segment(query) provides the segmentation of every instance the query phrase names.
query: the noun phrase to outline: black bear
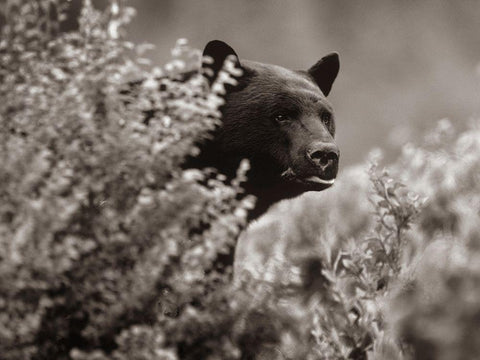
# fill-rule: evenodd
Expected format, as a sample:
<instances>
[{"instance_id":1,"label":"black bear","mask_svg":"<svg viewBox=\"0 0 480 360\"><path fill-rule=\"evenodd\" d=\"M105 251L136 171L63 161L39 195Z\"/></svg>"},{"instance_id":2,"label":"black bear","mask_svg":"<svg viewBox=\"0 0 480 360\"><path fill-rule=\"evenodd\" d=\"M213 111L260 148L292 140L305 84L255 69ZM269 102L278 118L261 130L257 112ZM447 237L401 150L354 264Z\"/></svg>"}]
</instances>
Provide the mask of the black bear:
<instances>
[{"instance_id":1,"label":"black bear","mask_svg":"<svg viewBox=\"0 0 480 360\"><path fill-rule=\"evenodd\" d=\"M225 104L222 108L223 124L215 133L212 140L202 145L201 154L195 160L193 166L200 167L212 166L228 176L233 176L242 158L250 159L251 168L248 173L248 181L243 184L246 193L255 195L257 199L256 207L249 213L249 220L254 219L262 214L273 204L281 200L297 196L307 191L320 191L332 186L338 171L339 150L334 141L335 125L332 106L326 98L339 71L339 59L337 53L332 53L322 58L307 71L293 71L279 66L244 60L240 60L234 50L224 42L216 40L207 43L203 54L213 59L213 63L203 63L203 69L211 69L205 72L212 83L228 56L233 59L237 67L242 69L243 74L238 80L238 84L227 91Z\"/></svg>"}]
</instances>

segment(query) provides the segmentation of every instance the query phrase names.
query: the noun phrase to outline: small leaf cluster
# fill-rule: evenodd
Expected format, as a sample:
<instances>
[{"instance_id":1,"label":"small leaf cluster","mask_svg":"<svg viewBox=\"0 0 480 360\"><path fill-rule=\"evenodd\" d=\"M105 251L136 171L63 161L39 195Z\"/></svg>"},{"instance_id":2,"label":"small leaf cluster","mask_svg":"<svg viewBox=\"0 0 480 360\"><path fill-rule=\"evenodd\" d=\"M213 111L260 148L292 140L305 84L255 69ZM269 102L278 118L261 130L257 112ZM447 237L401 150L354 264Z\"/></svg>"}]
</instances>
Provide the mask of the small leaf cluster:
<instances>
[{"instance_id":1,"label":"small leaf cluster","mask_svg":"<svg viewBox=\"0 0 480 360\"><path fill-rule=\"evenodd\" d=\"M359 359L373 356L377 340L384 337L384 323L381 305L388 291L389 286L398 277L403 265L401 256L405 247L405 235L420 211L422 203L419 197L404 191L405 186L390 176L388 170L379 171L376 160L372 160L368 171L371 187L369 199L371 203L371 213L374 221L362 237L346 239L337 249L325 244L322 275L326 280L326 286L315 308L312 331L315 341L315 358L324 359ZM400 351L393 345L394 349Z\"/></svg>"}]
</instances>

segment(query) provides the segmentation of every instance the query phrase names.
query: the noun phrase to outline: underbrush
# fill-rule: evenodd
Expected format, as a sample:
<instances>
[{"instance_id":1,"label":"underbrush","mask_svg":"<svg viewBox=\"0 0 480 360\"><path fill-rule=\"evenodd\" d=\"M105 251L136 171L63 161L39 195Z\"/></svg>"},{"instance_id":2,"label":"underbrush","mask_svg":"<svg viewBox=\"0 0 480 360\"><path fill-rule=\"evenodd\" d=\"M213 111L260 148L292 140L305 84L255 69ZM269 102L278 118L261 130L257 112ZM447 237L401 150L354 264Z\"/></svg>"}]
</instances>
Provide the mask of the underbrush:
<instances>
[{"instance_id":1,"label":"underbrush","mask_svg":"<svg viewBox=\"0 0 480 360\"><path fill-rule=\"evenodd\" d=\"M255 224L239 239L236 272L246 279L252 276L258 283L278 284L277 298L291 304L302 300L302 308L307 310L311 333L307 359L477 359L480 352L477 340L479 335L477 323L480 312L479 220L480 200L480 125L473 120L468 129L459 134L445 118L425 138L421 146L406 144L398 161L381 168L381 152L373 151L367 164L344 169L334 189L318 194L305 196L290 203L283 203L267 215L262 223Z\"/></svg>"},{"instance_id":2,"label":"underbrush","mask_svg":"<svg viewBox=\"0 0 480 360\"><path fill-rule=\"evenodd\" d=\"M151 67L144 54L152 46L124 41L125 26L135 11L114 0L104 12L96 11L87 0L79 19L78 31L60 32L66 6L45 0L35 2L10 1L3 9L6 21L0 44L0 164L0 351L2 359L368 359L473 359L479 357L480 273L480 131L477 123L458 134L446 119L419 146L406 145L399 160L382 170L377 154L364 165L344 171L334 189L298 200L293 208L283 205L241 238L234 279L229 268L218 271L213 265L218 255L229 251L246 225L246 214L253 200L239 196L248 164L244 163L231 183L213 170L185 170L180 167L186 157L197 154L197 146L219 122L225 84L233 84L236 71L228 62L211 91L197 68L201 54L181 40L172 52L173 60L162 68ZM146 79L132 88L126 85L139 78ZM193 75L187 79L177 77L188 70Z\"/></svg>"}]
</instances>

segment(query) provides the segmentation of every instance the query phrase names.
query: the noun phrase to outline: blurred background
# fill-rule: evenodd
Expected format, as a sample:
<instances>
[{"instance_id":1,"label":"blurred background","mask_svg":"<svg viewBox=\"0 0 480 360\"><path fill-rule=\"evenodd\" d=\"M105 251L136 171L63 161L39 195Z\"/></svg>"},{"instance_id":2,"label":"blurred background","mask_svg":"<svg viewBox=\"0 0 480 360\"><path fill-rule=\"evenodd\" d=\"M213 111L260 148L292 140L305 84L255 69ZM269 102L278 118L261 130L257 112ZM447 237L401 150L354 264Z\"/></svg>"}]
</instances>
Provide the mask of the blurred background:
<instances>
[{"instance_id":1,"label":"blurred background","mask_svg":"<svg viewBox=\"0 0 480 360\"><path fill-rule=\"evenodd\" d=\"M341 58L341 70L330 96L337 113L337 140L342 152L342 167L364 159L369 150L375 147L385 149L389 157L393 156L397 147L410 139L419 140L424 130L431 128L437 120L447 117L460 128L471 118L480 115L480 41L480 1L394 1L302 0L292 1L270 0L255 1L251 0L136 0L129 3L137 9L137 15L130 27L129 38L136 42L149 42L156 45L156 50L148 55L160 66L169 60L171 49L178 38L187 38L192 46L201 49L211 39L221 39L230 44L241 58L276 64L294 69L306 69L329 51L339 51ZM102 6L109 2L104 0L97 0L95 5Z\"/></svg>"},{"instance_id":2,"label":"blurred background","mask_svg":"<svg viewBox=\"0 0 480 360\"><path fill-rule=\"evenodd\" d=\"M211 39L221 39L230 44L241 58L271 63L294 69L306 69L329 51L339 51L341 58L341 70L330 96L337 113L337 139L342 152L342 166L348 165L364 159L367 152L374 147L385 148L391 157L394 148L408 140L417 138L437 120L447 117L460 127L470 118L480 114L480 81L478 65L480 61L480 1L392 1L304 0L292 1L270 0L257 1L211 0L137 0L130 3L139 11L131 27L130 38L136 42L150 42L158 46L152 56L159 65L168 61L171 49L179 37L187 38L192 46L202 48Z\"/></svg>"}]
</instances>

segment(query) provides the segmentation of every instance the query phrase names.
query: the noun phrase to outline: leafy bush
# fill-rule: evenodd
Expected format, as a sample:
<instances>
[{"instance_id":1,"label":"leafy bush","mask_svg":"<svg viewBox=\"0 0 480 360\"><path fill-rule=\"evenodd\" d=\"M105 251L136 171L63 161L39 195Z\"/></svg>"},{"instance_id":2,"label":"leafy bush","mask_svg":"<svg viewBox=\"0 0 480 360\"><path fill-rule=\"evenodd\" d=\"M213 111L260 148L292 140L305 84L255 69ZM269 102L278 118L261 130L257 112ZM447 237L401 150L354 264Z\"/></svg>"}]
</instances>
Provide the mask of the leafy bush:
<instances>
[{"instance_id":1,"label":"leafy bush","mask_svg":"<svg viewBox=\"0 0 480 360\"><path fill-rule=\"evenodd\" d=\"M295 290L295 296L306 299L311 316L309 322L312 336L307 359L476 359L480 353L478 346L479 282L479 210L480 132L476 121L464 132L456 133L449 120L441 120L437 128L428 134L420 147L407 144L398 160L386 169L378 170L379 152L372 153L368 173L362 165L345 170L333 191L297 200L295 204L282 204L267 216L265 223L252 227L249 234L241 238L238 247L237 273L249 274L259 282L282 284L281 299L292 302L291 297L283 296L285 289ZM285 276L296 269L297 281ZM311 267L312 259L316 259L317 266Z\"/></svg>"},{"instance_id":2,"label":"leafy bush","mask_svg":"<svg viewBox=\"0 0 480 360\"><path fill-rule=\"evenodd\" d=\"M198 69L200 54L181 40L172 52L173 60L162 69L152 68L143 56L150 44L134 45L124 40L125 26L135 11L114 0L104 12L97 11L85 0L76 31L60 32L67 8L62 2L42 0L34 2L11 1L3 8L5 20L0 45L0 138L0 350L3 359L474 359L480 357L478 325L480 310L480 211L480 130L477 122L460 134L444 119L420 146L405 145L401 158L382 171L378 154L369 159L370 166L361 165L344 170L335 188L279 206L242 235L236 253L234 282L229 268L219 272L213 267L216 257L232 248L243 227L252 199L242 197L240 185L249 165L243 164L231 184L212 169L181 169L185 159L198 153L197 146L219 122L224 85L233 83L237 71L227 62L215 86L210 91Z\"/></svg>"},{"instance_id":3,"label":"leafy bush","mask_svg":"<svg viewBox=\"0 0 480 360\"><path fill-rule=\"evenodd\" d=\"M174 50L175 59L162 70L146 70L141 66L146 61L138 56L149 46L130 44L122 39L123 27L134 11L114 1L104 13L96 11L87 0L79 19L78 32L57 33L65 8L50 1L35 2L12 2L7 5L1 45L1 102L0 243L0 350L4 359L49 358L85 358L98 349L108 353L114 350L116 358L135 358L147 355L173 357L181 346L188 349L195 336L208 338L209 332L218 333L233 325L225 322L230 316L227 303L224 318L211 315L213 303L220 305L225 300L207 297L213 287L220 287L229 277L210 270L217 255L231 247L243 226L250 199L236 200L243 169L231 184L225 184L222 177L211 171L183 170L179 167L186 157L198 151L195 146L219 121L223 85L234 80L227 66L211 93L207 89L196 64L200 54L180 42ZM132 78L147 79L131 91L123 91ZM187 80L176 81L176 74L190 69L195 73ZM145 112L156 108L147 126ZM185 304L197 304L196 313Z\"/></svg>"}]
</instances>

